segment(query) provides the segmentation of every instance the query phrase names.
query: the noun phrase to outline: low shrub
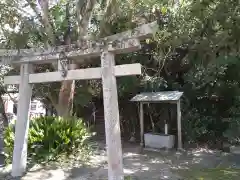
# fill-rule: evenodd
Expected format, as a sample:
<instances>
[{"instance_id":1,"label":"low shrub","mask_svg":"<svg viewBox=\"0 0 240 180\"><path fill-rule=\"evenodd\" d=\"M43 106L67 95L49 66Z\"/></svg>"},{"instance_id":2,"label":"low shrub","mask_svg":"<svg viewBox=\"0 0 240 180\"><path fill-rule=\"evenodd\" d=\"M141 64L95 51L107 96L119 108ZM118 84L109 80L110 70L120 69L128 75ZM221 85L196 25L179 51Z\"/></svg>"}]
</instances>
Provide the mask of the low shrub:
<instances>
[{"instance_id":1,"label":"low shrub","mask_svg":"<svg viewBox=\"0 0 240 180\"><path fill-rule=\"evenodd\" d=\"M228 128L224 133L224 137L226 137L228 141L231 145L240 145L240 118L232 118L229 124Z\"/></svg>"},{"instance_id":2,"label":"low shrub","mask_svg":"<svg viewBox=\"0 0 240 180\"><path fill-rule=\"evenodd\" d=\"M55 117L41 117L31 120L30 122L28 138L28 156L30 160L39 161L45 161L54 160L58 158L61 154L66 153L71 153L77 151L89 150L89 146L87 142L88 137L90 137L90 133L81 119L76 119L78 118L73 117L66 119ZM5 152L7 163L11 162L13 150L14 144L14 126L9 126L5 131L4 136Z\"/></svg>"}]
</instances>

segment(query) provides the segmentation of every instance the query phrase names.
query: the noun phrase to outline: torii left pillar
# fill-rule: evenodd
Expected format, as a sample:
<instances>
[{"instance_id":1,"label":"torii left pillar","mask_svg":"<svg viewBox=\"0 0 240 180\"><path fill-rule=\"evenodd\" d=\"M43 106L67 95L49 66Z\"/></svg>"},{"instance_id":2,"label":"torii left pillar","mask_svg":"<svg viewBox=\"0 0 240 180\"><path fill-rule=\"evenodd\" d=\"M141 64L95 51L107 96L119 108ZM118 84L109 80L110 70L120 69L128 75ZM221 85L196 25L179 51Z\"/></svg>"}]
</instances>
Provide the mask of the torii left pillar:
<instances>
[{"instance_id":1,"label":"torii left pillar","mask_svg":"<svg viewBox=\"0 0 240 180\"><path fill-rule=\"evenodd\" d=\"M108 159L108 180L123 180L123 172L122 151L121 136L120 125L119 112L118 99L117 88L116 77L114 72L114 68L115 64L114 54L107 52L103 52L101 56L102 76L103 91L104 107L105 126L106 138L107 151Z\"/></svg>"},{"instance_id":2,"label":"torii left pillar","mask_svg":"<svg viewBox=\"0 0 240 180\"><path fill-rule=\"evenodd\" d=\"M13 153L12 172L12 176L15 177L22 176L26 169L27 159L27 143L28 139L29 119L29 110L31 101L32 91L32 86L29 82L29 74L32 70L32 65L30 64L22 64L20 68L20 78L21 78L19 86L19 97L18 104L17 119L15 129L14 151Z\"/></svg>"}]
</instances>

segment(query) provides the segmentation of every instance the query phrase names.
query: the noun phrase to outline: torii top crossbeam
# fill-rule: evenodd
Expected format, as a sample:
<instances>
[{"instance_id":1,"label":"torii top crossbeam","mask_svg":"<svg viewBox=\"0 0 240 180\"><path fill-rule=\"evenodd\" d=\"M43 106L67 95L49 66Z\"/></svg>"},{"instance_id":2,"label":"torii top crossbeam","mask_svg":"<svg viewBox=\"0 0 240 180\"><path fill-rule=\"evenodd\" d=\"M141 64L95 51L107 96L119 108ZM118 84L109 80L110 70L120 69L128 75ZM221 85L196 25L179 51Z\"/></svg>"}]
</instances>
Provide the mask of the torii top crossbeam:
<instances>
[{"instance_id":1,"label":"torii top crossbeam","mask_svg":"<svg viewBox=\"0 0 240 180\"><path fill-rule=\"evenodd\" d=\"M79 60L88 57L94 57L99 56L104 51L112 52L115 54L132 52L140 49L140 45L139 40L144 39L151 37L156 30L157 26L157 22L155 20L154 22L147 24L142 25L132 30L130 30L110 36L96 40L87 40L73 44L65 46L60 46L47 48L37 48L14 50L0 49L0 64L17 64L24 63L39 64L43 64L59 60L60 53L64 52L66 57L69 59Z\"/></svg>"}]
</instances>

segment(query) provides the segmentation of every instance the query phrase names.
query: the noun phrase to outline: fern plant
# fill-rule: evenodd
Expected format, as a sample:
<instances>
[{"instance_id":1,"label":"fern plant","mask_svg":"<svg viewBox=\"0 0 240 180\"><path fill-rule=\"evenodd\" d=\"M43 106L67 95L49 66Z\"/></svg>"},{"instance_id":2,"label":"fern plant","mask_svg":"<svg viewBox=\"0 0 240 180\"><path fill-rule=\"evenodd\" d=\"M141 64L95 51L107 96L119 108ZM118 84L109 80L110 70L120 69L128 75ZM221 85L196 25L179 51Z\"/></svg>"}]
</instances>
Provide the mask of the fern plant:
<instances>
[{"instance_id":1,"label":"fern plant","mask_svg":"<svg viewBox=\"0 0 240 180\"><path fill-rule=\"evenodd\" d=\"M77 118L73 117L67 119L55 117L42 117L31 120L29 129L28 142L28 155L30 160L39 161L43 161L54 160L58 158L61 154L66 153L71 153L78 150L89 149L89 144L86 142L91 135L82 120ZM11 126L6 129L4 134L5 144L5 152L7 163L11 161L14 144L14 128Z\"/></svg>"}]
</instances>

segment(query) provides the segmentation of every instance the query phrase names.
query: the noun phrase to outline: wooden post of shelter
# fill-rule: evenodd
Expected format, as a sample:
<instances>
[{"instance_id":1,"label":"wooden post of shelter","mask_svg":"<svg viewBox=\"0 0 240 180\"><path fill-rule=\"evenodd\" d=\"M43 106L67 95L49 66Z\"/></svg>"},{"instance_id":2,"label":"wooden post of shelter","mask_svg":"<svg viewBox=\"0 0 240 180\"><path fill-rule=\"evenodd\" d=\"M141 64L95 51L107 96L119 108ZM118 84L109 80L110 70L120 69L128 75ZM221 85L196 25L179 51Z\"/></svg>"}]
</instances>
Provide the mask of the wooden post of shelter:
<instances>
[{"instance_id":1,"label":"wooden post of shelter","mask_svg":"<svg viewBox=\"0 0 240 180\"><path fill-rule=\"evenodd\" d=\"M21 72L21 76L7 76L3 79L5 84L20 84L20 94L24 94L28 92L30 93L26 96L21 96L19 104L19 109L17 119L16 128L16 134L14 144L13 166L12 173L14 177L20 176L24 173L26 165L25 157L27 156L27 149L21 147L27 147L27 136L24 135L28 133L28 117L29 99L31 95L30 91L31 84L37 83L56 82L68 80L77 80L102 79L103 87L104 107L105 125L108 161L108 180L123 180L122 148L121 144L120 127L117 93L116 76L141 75L141 66L139 63L133 64L119 65L115 66L115 62L114 58L115 54L127 53L139 50L141 47L140 40L151 37L157 27L157 22L150 23L142 25L132 30L106 37L97 41L86 41L84 47L78 47L74 44L67 46L61 46L42 50L38 49L6 50L0 50L0 62L5 64L20 65L23 67L36 64L43 64L56 62L63 67L58 67L58 71L41 73L32 73L28 74L25 70L24 79L22 77L22 70ZM93 68L70 70L67 67L67 63L58 58L64 53L64 59L71 60L81 59L95 57L101 57L101 68ZM19 158L18 154L24 154L24 158ZM30 89L23 93L23 87Z\"/></svg>"},{"instance_id":2,"label":"wooden post of shelter","mask_svg":"<svg viewBox=\"0 0 240 180\"><path fill-rule=\"evenodd\" d=\"M181 105L180 98L177 102L177 125L178 129L177 127L178 131L178 148L181 149L183 148L182 143L182 134L181 119L181 106L180 108Z\"/></svg>"},{"instance_id":3,"label":"wooden post of shelter","mask_svg":"<svg viewBox=\"0 0 240 180\"><path fill-rule=\"evenodd\" d=\"M140 109L139 113L140 121L140 135L141 141L140 144L142 148L144 145L144 114L143 107L143 103L140 102Z\"/></svg>"}]
</instances>

